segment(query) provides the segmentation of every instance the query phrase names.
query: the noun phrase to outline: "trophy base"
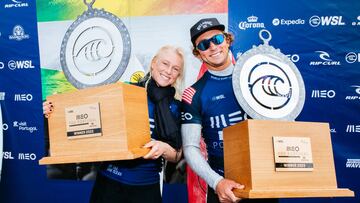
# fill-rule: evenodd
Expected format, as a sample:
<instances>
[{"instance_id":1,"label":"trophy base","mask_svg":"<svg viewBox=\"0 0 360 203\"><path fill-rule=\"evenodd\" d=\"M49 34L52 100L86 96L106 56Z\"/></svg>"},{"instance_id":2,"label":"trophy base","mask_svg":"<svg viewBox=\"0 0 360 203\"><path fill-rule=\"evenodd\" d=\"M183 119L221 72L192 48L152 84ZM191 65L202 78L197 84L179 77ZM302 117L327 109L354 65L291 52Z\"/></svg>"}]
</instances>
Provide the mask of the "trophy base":
<instances>
[{"instance_id":1,"label":"trophy base","mask_svg":"<svg viewBox=\"0 0 360 203\"><path fill-rule=\"evenodd\" d=\"M322 189L305 189L277 190L246 190L234 189L233 191L235 195L236 196L240 198L256 199L259 198L296 198L317 197L354 197L354 192L348 189L326 189L320 188Z\"/></svg>"},{"instance_id":2,"label":"trophy base","mask_svg":"<svg viewBox=\"0 0 360 203\"><path fill-rule=\"evenodd\" d=\"M104 152L88 153L63 156L55 156L45 157L41 159L40 158L39 164L41 165L54 164L59 164L74 163L74 160L76 160L76 163L91 162L109 161L120 160L126 160L135 159L143 156L147 154L150 150L151 149L143 148L145 149L140 148L138 149L133 149L129 151L124 151Z\"/></svg>"}]
</instances>

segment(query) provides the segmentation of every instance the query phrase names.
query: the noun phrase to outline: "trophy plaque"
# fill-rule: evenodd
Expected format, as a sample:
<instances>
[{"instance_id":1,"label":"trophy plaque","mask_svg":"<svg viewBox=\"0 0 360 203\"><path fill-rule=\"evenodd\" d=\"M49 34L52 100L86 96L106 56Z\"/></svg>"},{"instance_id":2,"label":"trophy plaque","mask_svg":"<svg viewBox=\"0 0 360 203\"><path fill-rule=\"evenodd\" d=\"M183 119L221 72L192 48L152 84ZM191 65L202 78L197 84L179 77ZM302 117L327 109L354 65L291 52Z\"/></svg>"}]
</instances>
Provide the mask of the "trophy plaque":
<instances>
[{"instance_id":1,"label":"trophy plaque","mask_svg":"<svg viewBox=\"0 0 360 203\"><path fill-rule=\"evenodd\" d=\"M146 93L144 88L118 82L118 83L88 88L67 93L49 96L47 100L52 102L54 106L54 111L48 119L49 127L50 156L40 160L40 164L50 164L71 163L90 162L114 160L134 159L144 155L150 150L143 148L143 145L150 141L150 129L148 117L147 98Z\"/></svg>"},{"instance_id":2,"label":"trophy plaque","mask_svg":"<svg viewBox=\"0 0 360 203\"><path fill-rule=\"evenodd\" d=\"M253 118L228 127L223 130L224 148L224 167L225 177L245 185L245 190L233 189L235 196L242 198L284 198L307 197L354 197L354 192L347 189L338 189L336 179L329 125L325 123L307 122L294 122L295 118L299 115L304 105L305 97L305 89L303 80L300 73L294 65L280 50L268 45L272 35L266 30L260 30L259 37L263 40L264 44L254 47L241 55L235 66L233 74L233 85L234 93L239 103L246 113ZM268 37L264 38L264 32Z\"/></svg>"}]
</instances>

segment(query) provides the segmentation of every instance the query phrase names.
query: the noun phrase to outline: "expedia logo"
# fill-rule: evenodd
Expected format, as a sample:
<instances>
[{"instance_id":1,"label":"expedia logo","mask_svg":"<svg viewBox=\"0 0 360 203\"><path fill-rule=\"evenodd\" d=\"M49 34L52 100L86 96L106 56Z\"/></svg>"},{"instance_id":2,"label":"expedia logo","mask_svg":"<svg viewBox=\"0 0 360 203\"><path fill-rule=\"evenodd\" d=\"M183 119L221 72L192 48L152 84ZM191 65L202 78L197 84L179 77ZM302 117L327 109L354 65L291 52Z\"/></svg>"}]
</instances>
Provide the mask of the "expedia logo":
<instances>
[{"instance_id":1,"label":"expedia logo","mask_svg":"<svg viewBox=\"0 0 360 203\"><path fill-rule=\"evenodd\" d=\"M345 22L342 21L342 16L318 16L314 15L309 19L309 23L312 27L325 26L342 26L346 25Z\"/></svg>"},{"instance_id":2,"label":"expedia logo","mask_svg":"<svg viewBox=\"0 0 360 203\"><path fill-rule=\"evenodd\" d=\"M14 101L19 101L17 102L26 101L32 101L33 97L32 94L15 94L14 97Z\"/></svg>"},{"instance_id":3,"label":"expedia logo","mask_svg":"<svg viewBox=\"0 0 360 203\"><path fill-rule=\"evenodd\" d=\"M360 62L360 53L349 52L345 57L345 59L347 63L351 63Z\"/></svg>"},{"instance_id":4,"label":"expedia logo","mask_svg":"<svg viewBox=\"0 0 360 203\"><path fill-rule=\"evenodd\" d=\"M13 29L13 34L11 35L9 35L9 39L12 40L20 41L25 39L29 39L29 35L25 33L25 32L22 26L20 25L15 25Z\"/></svg>"},{"instance_id":5,"label":"expedia logo","mask_svg":"<svg viewBox=\"0 0 360 203\"><path fill-rule=\"evenodd\" d=\"M301 19L292 20L288 19L283 19L275 18L272 20L272 24L275 26L286 26L297 25L301 25L305 24L305 20Z\"/></svg>"},{"instance_id":6,"label":"expedia logo","mask_svg":"<svg viewBox=\"0 0 360 203\"><path fill-rule=\"evenodd\" d=\"M336 96L336 92L333 90L312 90L311 98L318 98L331 99L335 97Z\"/></svg>"},{"instance_id":7,"label":"expedia logo","mask_svg":"<svg viewBox=\"0 0 360 203\"><path fill-rule=\"evenodd\" d=\"M346 166L346 168L360 168L360 159L347 159Z\"/></svg>"},{"instance_id":8,"label":"expedia logo","mask_svg":"<svg viewBox=\"0 0 360 203\"><path fill-rule=\"evenodd\" d=\"M11 60L8 62L8 66L10 70L21 69L33 69L35 68L32 63L32 60L28 60L18 61Z\"/></svg>"},{"instance_id":9,"label":"expedia logo","mask_svg":"<svg viewBox=\"0 0 360 203\"><path fill-rule=\"evenodd\" d=\"M249 16L247 19L247 21L243 21L239 23L238 27L242 30L258 28L265 28L265 27L264 23L258 22L258 17L254 16Z\"/></svg>"},{"instance_id":10,"label":"expedia logo","mask_svg":"<svg viewBox=\"0 0 360 203\"><path fill-rule=\"evenodd\" d=\"M360 133L360 125L356 125L350 124L348 126L347 124L346 131L348 133Z\"/></svg>"},{"instance_id":11,"label":"expedia logo","mask_svg":"<svg viewBox=\"0 0 360 203\"><path fill-rule=\"evenodd\" d=\"M353 85L350 87L354 88L355 92L357 95L349 95L345 97L345 100L360 100L360 85Z\"/></svg>"},{"instance_id":12,"label":"expedia logo","mask_svg":"<svg viewBox=\"0 0 360 203\"><path fill-rule=\"evenodd\" d=\"M6 4L5 3L4 8L8 9L9 8L17 8L24 7L28 7L28 3L25 2L24 4L23 1L16 0L12 0L13 3Z\"/></svg>"},{"instance_id":13,"label":"expedia logo","mask_svg":"<svg viewBox=\"0 0 360 203\"><path fill-rule=\"evenodd\" d=\"M319 65L326 66L339 66L341 65L340 61L336 61L332 60L330 56L327 52L323 51L315 51L318 55L319 53L319 58L322 60L312 61L311 61L309 65L312 66L321 66Z\"/></svg>"}]
</instances>

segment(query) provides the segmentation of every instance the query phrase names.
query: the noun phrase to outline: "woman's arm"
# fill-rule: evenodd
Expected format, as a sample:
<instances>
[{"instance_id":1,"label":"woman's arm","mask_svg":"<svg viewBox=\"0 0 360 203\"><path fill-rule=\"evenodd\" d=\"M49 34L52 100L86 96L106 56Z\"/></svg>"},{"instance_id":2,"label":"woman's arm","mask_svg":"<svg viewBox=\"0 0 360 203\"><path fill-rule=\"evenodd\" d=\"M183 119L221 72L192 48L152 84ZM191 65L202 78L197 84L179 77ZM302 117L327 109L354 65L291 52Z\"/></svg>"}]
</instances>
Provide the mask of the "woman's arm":
<instances>
[{"instance_id":1,"label":"woman's arm","mask_svg":"<svg viewBox=\"0 0 360 203\"><path fill-rule=\"evenodd\" d=\"M179 151L176 150L168 144L164 142L155 140L153 140L143 146L146 148L151 148L151 150L142 158L147 159L157 159L161 156L166 160L172 162L177 162L180 160L182 153L182 149L178 150Z\"/></svg>"}]
</instances>

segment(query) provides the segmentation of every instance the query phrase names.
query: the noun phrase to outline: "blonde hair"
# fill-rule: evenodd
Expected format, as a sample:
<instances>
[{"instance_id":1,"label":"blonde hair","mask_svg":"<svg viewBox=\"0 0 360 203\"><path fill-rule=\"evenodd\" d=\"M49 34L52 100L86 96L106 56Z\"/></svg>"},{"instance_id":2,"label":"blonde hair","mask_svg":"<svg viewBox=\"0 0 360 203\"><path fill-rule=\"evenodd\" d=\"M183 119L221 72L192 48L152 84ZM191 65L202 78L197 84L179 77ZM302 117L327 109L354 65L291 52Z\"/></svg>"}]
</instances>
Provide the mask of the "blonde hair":
<instances>
[{"instance_id":1,"label":"blonde hair","mask_svg":"<svg viewBox=\"0 0 360 203\"><path fill-rule=\"evenodd\" d=\"M175 95L174 97L179 100L181 100L182 90L183 92L184 86L184 73L185 71L184 53L182 49L183 48L173 46L171 45L165 45L158 50L156 54L152 59L150 65L150 69L149 67L148 74L150 75L149 79L151 78L152 74L151 75L152 68L151 66L153 63L157 58L160 55L167 51L172 51L178 55L180 57L181 63L179 74L174 84L170 85L175 88ZM149 80L147 80L145 84L145 88L147 88L147 85Z\"/></svg>"}]
</instances>

